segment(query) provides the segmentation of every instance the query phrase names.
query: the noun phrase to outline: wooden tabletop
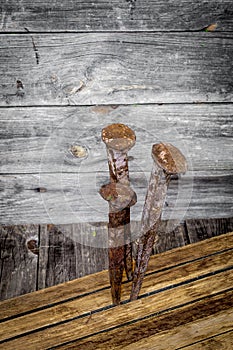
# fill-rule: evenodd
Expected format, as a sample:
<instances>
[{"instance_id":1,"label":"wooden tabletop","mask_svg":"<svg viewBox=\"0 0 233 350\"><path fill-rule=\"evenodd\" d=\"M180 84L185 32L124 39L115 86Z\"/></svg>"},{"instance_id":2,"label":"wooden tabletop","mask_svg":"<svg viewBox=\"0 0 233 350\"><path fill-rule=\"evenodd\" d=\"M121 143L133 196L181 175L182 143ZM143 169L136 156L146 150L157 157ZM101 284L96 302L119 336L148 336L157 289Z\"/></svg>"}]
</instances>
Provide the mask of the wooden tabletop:
<instances>
[{"instance_id":1,"label":"wooden tabletop","mask_svg":"<svg viewBox=\"0 0 233 350\"><path fill-rule=\"evenodd\" d=\"M139 299L133 302L128 302L131 284L126 281L123 285L122 295L123 303L115 308L111 304L111 298L107 271L105 271L6 301L0 304L1 325L0 332L0 349L46 349L50 348L69 349L174 349L195 349L199 348L210 349L231 349L233 344L233 232L153 256L151 260Z\"/></svg>"}]
</instances>

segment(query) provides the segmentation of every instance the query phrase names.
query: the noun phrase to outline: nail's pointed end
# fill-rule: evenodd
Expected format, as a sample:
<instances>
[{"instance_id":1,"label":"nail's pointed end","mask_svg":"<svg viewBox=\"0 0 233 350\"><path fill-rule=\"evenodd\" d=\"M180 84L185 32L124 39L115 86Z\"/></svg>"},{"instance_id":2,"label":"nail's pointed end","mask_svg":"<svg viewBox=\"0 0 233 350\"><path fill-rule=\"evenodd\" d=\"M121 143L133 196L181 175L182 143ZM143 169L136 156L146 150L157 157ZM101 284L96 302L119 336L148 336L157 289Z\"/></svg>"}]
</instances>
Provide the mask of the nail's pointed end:
<instances>
[{"instance_id":1,"label":"nail's pointed end","mask_svg":"<svg viewBox=\"0 0 233 350\"><path fill-rule=\"evenodd\" d=\"M134 131L124 124L116 123L117 124L112 124L106 127L102 130L102 139L106 145L107 147L120 151L126 151L131 149L134 145L136 141L136 137Z\"/></svg>"},{"instance_id":2,"label":"nail's pointed end","mask_svg":"<svg viewBox=\"0 0 233 350\"><path fill-rule=\"evenodd\" d=\"M188 170L188 165L186 159L179 149L169 143L160 143L158 144L154 144L152 147L152 157L159 167L161 167L166 173L171 174L179 174L184 173Z\"/></svg>"}]
</instances>

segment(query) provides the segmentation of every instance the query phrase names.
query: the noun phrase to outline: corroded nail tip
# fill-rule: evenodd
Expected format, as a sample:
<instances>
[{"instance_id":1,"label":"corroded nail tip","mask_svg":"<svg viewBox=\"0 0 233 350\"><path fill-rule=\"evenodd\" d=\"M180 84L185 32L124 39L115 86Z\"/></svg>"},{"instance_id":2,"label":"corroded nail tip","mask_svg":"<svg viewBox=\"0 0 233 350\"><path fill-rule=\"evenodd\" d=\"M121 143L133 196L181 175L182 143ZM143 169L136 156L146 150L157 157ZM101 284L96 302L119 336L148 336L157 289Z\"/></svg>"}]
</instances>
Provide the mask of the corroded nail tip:
<instances>
[{"instance_id":1,"label":"corroded nail tip","mask_svg":"<svg viewBox=\"0 0 233 350\"><path fill-rule=\"evenodd\" d=\"M167 143L160 143L158 144L154 144L152 147L152 157L154 160L166 173L171 174L175 174L184 173L186 172L188 167L187 162L184 156L180 151L180 150L171 144Z\"/></svg>"},{"instance_id":2,"label":"corroded nail tip","mask_svg":"<svg viewBox=\"0 0 233 350\"><path fill-rule=\"evenodd\" d=\"M112 124L106 127L102 130L102 139L104 143L105 143L107 147L120 151L127 150L131 149L134 146L136 139L135 133L128 126L124 124L116 123L117 124Z\"/></svg>"}]
</instances>

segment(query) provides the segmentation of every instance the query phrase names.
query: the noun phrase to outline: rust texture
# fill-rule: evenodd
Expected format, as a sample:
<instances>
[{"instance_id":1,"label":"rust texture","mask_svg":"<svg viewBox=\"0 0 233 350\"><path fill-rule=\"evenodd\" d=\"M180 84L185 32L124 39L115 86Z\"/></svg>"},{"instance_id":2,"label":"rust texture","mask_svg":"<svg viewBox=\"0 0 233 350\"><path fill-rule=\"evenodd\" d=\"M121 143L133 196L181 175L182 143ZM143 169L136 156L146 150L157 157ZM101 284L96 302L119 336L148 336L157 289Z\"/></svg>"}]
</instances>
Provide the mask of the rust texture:
<instances>
[{"instance_id":1,"label":"rust texture","mask_svg":"<svg viewBox=\"0 0 233 350\"><path fill-rule=\"evenodd\" d=\"M128 280L132 280L133 274L132 247L131 243L130 220L130 206L134 205L137 200L135 192L130 187L128 165L128 157L127 152L134 146L136 139L134 132L127 126L123 124L112 124L102 130L102 140L106 143L110 177L110 183L101 187L100 193L104 199L109 202L109 224L108 228L109 250L109 272L113 304L119 304L121 295L121 287L123 271L125 269Z\"/></svg>"},{"instance_id":2,"label":"rust texture","mask_svg":"<svg viewBox=\"0 0 233 350\"><path fill-rule=\"evenodd\" d=\"M136 265L134 273L130 300L134 300L137 299L140 291L144 276L147 269L149 260L153 246L158 237L158 229L161 219L162 212L171 175L183 173L187 170L187 163L185 158L181 152L177 148L170 144L161 143L152 145L152 157L154 162L150 178L146 197L142 215L142 223L141 230L142 234L139 240L138 245L136 261Z\"/></svg>"}]
</instances>

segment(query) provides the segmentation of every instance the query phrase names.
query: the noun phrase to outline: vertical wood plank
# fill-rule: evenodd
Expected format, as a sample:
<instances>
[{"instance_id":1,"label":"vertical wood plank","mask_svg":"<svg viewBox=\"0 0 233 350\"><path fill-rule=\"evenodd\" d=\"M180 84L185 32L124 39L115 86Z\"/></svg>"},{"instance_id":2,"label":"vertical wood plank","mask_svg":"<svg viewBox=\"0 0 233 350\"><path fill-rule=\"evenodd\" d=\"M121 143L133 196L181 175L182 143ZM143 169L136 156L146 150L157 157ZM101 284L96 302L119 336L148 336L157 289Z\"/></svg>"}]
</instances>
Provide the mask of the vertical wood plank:
<instances>
[{"instance_id":1,"label":"vertical wood plank","mask_svg":"<svg viewBox=\"0 0 233 350\"><path fill-rule=\"evenodd\" d=\"M189 219L185 221L187 229L188 236L191 244L202 240L233 231L233 218L218 218L216 219Z\"/></svg>"},{"instance_id":2,"label":"vertical wood plank","mask_svg":"<svg viewBox=\"0 0 233 350\"><path fill-rule=\"evenodd\" d=\"M107 249L84 245L84 241L86 244L88 240L82 239L82 233L86 235L89 225L87 224L75 224L73 225L41 225L40 236L40 251L39 260L38 283L38 288L41 289L81 277L88 274L97 272L107 268ZM95 233L95 228L92 229Z\"/></svg>"},{"instance_id":3,"label":"vertical wood plank","mask_svg":"<svg viewBox=\"0 0 233 350\"><path fill-rule=\"evenodd\" d=\"M2 300L28 293L36 290L37 278L37 272L38 252L37 248L38 236L38 225L22 225L20 226L1 226L0 229L0 299Z\"/></svg>"},{"instance_id":4,"label":"vertical wood plank","mask_svg":"<svg viewBox=\"0 0 233 350\"><path fill-rule=\"evenodd\" d=\"M174 248L183 246L187 244L187 239L185 229L183 224L181 224L175 220L165 220L167 221L162 221L159 230L159 236L158 241L155 243L154 248L154 253L156 254L161 253Z\"/></svg>"}]
</instances>

